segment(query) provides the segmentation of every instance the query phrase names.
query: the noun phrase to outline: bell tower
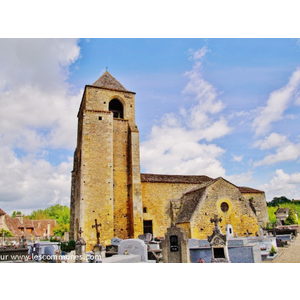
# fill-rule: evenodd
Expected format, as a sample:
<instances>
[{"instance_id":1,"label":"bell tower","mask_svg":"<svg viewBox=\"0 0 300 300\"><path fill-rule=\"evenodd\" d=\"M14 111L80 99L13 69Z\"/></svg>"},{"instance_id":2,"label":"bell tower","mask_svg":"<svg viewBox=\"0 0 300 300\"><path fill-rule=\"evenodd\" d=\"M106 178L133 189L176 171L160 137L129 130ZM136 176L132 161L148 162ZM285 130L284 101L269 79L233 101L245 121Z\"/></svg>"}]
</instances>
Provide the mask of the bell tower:
<instances>
[{"instance_id":1,"label":"bell tower","mask_svg":"<svg viewBox=\"0 0 300 300\"><path fill-rule=\"evenodd\" d=\"M80 228L83 232L82 236L87 244L87 252L97 243L96 231L92 228L96 218L100 226L100 242L105 245L110 244L110 240L115 236L123 239L134 238L143 233L143 219L140 172L139 141L139 132L135 122L135 93L127 90L107 70L100 78L91 85L86 84L78 114L78 124L77 147L74 154L74 164L72 174L71 201L71 218L70 231L71 239L76 239Z\"/></svg>"}]
</instances>

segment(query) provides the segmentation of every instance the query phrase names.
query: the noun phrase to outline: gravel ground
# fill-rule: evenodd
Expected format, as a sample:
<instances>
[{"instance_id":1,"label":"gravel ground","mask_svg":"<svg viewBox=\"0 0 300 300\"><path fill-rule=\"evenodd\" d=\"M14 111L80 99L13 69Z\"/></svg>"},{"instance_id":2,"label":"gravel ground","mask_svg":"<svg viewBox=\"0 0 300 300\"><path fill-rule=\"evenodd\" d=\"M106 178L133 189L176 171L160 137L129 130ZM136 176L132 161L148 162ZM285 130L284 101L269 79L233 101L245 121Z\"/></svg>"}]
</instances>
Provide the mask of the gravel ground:
<instances>
[{"instance_id":1,"label":"gravel ground","mask_svg":"<svg viewBox=\"0 0 300 300\"><path fill-rule=\"evenodd\" d=\"M278 248L279 252L276 258L271 261L265 261L262 263L300 263L300 236L299 236L293 241L295 242L291 242L289 247L285 248L280 247Z\"/></svg>"}]
</instances>

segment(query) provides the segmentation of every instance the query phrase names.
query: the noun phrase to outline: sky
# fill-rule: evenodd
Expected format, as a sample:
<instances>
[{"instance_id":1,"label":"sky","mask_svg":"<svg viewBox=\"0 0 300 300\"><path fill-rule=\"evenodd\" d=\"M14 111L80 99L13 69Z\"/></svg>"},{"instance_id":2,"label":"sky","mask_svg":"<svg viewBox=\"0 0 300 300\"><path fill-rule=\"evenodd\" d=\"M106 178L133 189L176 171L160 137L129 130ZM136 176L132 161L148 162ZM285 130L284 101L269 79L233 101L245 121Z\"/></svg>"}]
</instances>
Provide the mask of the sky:
<instances>
[{"instance_id":1,"label":"sky","mask_svg":"<svg viewBox=\"0 0 300 300\"><path fill-rule=\"evenodd\" d=\"M94 83L106 69L127 89L136 93L136 121L140 134L141 173L205 175L215 178L220 176L239 186L247 186L266 191L267 202L276 197L285 196L291 199L300 199L300 134L299 130L300 112L300 40L289 38L234 38L191 38L140 38L40 39L16 38L10 39L0 38L0 45L0 207L10 215L16 209L26 214L55 204L70 205L71 176L77 131L77 114L85 85Z\"/></svg>"}]
</instances>

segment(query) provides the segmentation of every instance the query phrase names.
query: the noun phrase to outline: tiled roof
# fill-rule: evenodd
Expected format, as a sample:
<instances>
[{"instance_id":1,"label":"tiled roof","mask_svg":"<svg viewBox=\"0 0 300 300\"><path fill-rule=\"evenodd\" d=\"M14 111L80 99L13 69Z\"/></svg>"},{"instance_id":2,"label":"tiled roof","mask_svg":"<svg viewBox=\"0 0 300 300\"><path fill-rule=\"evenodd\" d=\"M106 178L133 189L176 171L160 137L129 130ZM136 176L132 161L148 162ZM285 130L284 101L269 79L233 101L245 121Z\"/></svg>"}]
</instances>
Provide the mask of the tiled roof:
<instances>
[{"instance_id":1,"label":"tiled roof","mask_svg":"<svg viewBox=\"0 0 300 300\"><path fill-rule=\"evenodd\" d=\"M213 180L210 177L202 175L172 175L152 174L148 174L142 173L141 176L141 181L144 182L152 182L173 183L182 183L195 184L199 184Z\"/></svg>"},{"instance_id":2,"label":"tiled roof","mask_svg":"<svg viewBox=\"0 0 300 300\"><path fill-rule=\"evenodd\" d=\"M57 224L56 220L50 219L52 220L31 220L23 218L23 219L22 223L19 218L13 218L11 217L7 214L5 214L4 220L6 225L9 230L15 237L28 236L44 236L44 233L46 233L48 228L48 223L50 223L50 236L53 236L53 229Z\"/></svg>"},{"instance_id":3,"label":"tiled roof","mask_svg":"<svg viewBox=\"0 0 300 300\"><path fill-rule=\"evenodd\" d=\"M114 90L123 91L127 91L128 93L128 90L118 81L107 71L103 74L103 75L99 77L99 79L95 81L92 85L94 86L111 89Z\"/></svg>"},{"instance_id":4,"label":"tiled roof","mask_svg":"<svg viewBox=\"0 0 300 300\"><path fill-rule=\"evenodd\" d=\"M6 214L0 207L0 215L5 215Z\"/></svg>"},{"instance_id":5,"label":"tiled roof","mask_svg":"<svg viewBox=\"0 0 300 300\"><path fill-rule=\"evenodd\" d=\"M285 214L289 213L289 208L278 208L276 212L274 213L276 214L281 213Z\"/></svg>"},{"instance_id":6,"label":"tiled roof","mask_svg":"<svg viewBox=\"0 0 300 300\"><path fill-rule=\"evenodd\" d=\"M184 199L182 208L176 220L176 223L181 223L190 222L191 219L195 211L197 206L201 200L203 195L205 191L205 187L197 191L197 193L193 195L185 196L183 196L187 198L188 199Z\"/></svg>"},{"instance_id":7,"label":"tiled roof","mask_svg":"<svg viewBox=\"0 0 300 300\"><path fill-rule=\"evenodd\" d=\"M239 189L241 193L264 193L263 191L247 187L238 187L238 189Z\"/></svg>"},{"instance_id":8,"label":"tiled roof","mask_svg":"<svg viewBox=\"0 0 300 300\"><path fill-rule=\"evenodd\" d=\"M50 220L32 220L37 236L43 236L46 231L48 227L48 223L50 223L50 235L53 235L53 229L57 224L56 220L52 219L48 219Z\"/></svg>"}]
</instances>

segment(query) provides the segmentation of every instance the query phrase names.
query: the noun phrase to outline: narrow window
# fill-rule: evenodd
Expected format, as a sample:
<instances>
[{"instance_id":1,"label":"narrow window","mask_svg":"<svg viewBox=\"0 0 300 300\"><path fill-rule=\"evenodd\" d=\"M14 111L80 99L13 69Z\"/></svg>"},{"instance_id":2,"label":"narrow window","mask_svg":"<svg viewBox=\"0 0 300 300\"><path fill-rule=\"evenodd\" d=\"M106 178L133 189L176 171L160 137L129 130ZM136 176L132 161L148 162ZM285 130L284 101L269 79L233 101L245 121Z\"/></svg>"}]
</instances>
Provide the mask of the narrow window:
<instances>
[{"instance_id":1,"label":"narrow window","mask_svg":"<svg viewBox=\"0 0 300 300\"><path fill-rule=\"evenodd\" d=\"M144 220L143 222L143 226L144 234L149 233L153 234L153 231L152 220Z\"/></svg>"}]
</instances>

